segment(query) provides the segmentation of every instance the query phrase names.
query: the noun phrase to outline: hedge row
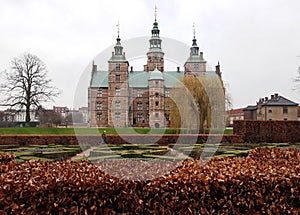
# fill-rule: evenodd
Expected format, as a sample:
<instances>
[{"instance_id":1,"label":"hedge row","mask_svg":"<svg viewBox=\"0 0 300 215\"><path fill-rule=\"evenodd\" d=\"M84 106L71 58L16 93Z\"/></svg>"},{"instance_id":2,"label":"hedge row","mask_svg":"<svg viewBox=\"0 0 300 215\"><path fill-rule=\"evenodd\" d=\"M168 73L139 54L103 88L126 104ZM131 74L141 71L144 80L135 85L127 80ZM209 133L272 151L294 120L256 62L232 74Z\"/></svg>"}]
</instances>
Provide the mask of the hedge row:
<instances>
[{"instance_id":1,"label":"hedge row","mask_svg":"<svg viewBox=\"0 0 300 215\"><path fill-rule=\"evenodd\" d=\"M128 143L145 144L157 143L161 145L166 145L170 143L176 143L177 141L180 143L207 143L205 142L218 143L220 142L225 143L243 143L242 136L236 135L224 135L210 134L212 135L204 134L200 135L196 134L186 134L180 135L180 139L178 141L179 135L177 134L167 134L161 135L157 134L145 135L141 135L123 134L121 135L107 135L107 142L114 144L124 144ZM0 145L4 145L17 144L21 146L36 145L58 144L61 145L78 145L78 144L91 146L96 145L102 142L101 135L97 135L1 135L0 141Z\"/></svg>"},{"instance_id":2,"label":"hedge row","mask_svg":"<svg viewBox=\"0 0 300 215\"><path fill-rule=\"evenodd\" d=\"M224 158L218 159L214 158L207 162L199 160L187 160L183 162L163 161L147 161L125 160L104 161L99 163L64 161L54 162L31 161L20 163L13 161L3 162L5 155L0 155L0 214L298 214L300 210L300 152L295 149L281 149L257 148L249 153L247 158ZM137 175L141 177L134 181ZM154 177L148 180L150 175Z\"/></svg>"},{"instance_id":3,"label":"hedge row","mask_svg":"<svg viewBox=\"0 0 300 215\"><path fill-rule=\"evenodd\" d=\"M233 125L234 134L238 135L243 136L244 142L251 143L259 143L263 142L272 143L280 143L282 142L287 143L291 143L300 142L300 121L260 121L236 120Z\"/></svg>"}]
</instances>

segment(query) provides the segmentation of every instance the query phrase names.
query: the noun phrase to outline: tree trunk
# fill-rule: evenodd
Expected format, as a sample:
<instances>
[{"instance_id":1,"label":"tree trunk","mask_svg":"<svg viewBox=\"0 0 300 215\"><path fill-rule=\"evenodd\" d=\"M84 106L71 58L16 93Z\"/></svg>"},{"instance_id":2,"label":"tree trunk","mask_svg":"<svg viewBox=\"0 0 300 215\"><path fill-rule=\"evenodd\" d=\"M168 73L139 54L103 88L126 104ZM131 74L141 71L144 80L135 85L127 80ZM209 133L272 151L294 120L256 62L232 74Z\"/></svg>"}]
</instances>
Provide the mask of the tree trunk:
<instances>
[{"instance_id":1,"label":"tree trunk","mask_svg":"<svg viewBox=\"0 0 300 215\"><path fill-rule=\"evenodd\" d=\"M30 126L30 120L31 122L30 115L30 106L27 105L26 108L25 124L26 127L28 127Z\"/></svg>"}]
</instances>

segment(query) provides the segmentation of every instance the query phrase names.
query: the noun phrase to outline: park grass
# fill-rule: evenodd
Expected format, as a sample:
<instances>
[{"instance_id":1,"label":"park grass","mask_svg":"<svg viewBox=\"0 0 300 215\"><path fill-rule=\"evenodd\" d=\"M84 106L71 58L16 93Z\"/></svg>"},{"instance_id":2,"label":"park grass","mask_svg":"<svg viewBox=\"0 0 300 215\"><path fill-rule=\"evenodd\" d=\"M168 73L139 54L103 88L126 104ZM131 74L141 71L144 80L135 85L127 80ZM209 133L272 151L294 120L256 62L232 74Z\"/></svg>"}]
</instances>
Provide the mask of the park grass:
<instances>
[{"instance_id":1,"label":"park grass","mask_svg":"<svg viewBox=\"0 0 300 215\"><path fill-rule=\"evenodd\" d=\"M75 134L73 128L36 128L28 127L25 127L21 128L0 128L0 134L2 135L6 135L31 134L47 135L50 134L62 135L71 134Z\"/></svg>"}]
</instances>

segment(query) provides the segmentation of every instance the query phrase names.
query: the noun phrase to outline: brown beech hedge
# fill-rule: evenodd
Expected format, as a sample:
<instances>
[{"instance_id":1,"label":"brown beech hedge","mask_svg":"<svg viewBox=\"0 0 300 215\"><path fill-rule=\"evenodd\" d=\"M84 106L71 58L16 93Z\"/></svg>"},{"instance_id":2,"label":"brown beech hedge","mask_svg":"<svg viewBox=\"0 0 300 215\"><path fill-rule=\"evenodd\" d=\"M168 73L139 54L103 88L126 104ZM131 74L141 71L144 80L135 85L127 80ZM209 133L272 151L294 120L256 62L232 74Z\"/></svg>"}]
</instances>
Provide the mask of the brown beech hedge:
<instances>
[{"instance_id":1,"label":"brown beech hedge","mask_svg":"<svg viewBox=\"0 0 300 215\"><path fill-rule=\"evenodd\" d=\"M300 214L300 151L295 149L281 149L257 148L249 153L247 158L214 158L207 162L196 160L187 160L183 162L174 161L153 161L123 160L103 161L98 163L65 161L53 162L31 161L20 163L14 161L14 156L7 154L0 154L0 214ZM153 179L146 180L152 173Z\"/></svg>"}]
</instances>

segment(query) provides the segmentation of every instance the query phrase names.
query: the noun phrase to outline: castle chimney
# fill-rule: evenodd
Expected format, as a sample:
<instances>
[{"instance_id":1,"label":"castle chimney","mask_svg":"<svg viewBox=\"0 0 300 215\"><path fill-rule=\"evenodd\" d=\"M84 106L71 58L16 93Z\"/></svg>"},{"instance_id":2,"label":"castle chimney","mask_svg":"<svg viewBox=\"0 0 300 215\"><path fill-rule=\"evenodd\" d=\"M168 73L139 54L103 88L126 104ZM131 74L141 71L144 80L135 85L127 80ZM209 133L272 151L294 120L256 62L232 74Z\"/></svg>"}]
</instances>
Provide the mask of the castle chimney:
<instances>
[{"instance_id":1,"label":"castle chimney","mask_svg":"<svg viewBox=\"0 0 300 215\"><path fill-rule=\"evenodd\" d=\"M132 74L133 70L133 66L130 67L130 71Z\"/></svg>"},{"instance_id":2,"label":"castle chimney","mask_svg":"<svg viewBox=\"0 0 300 215\"><path fill-rule=\"evenodd\" d=\"M203 60L204 60L203 56L203 52L200 52L200 59Z\"/></svg>"},{"instance_id":3,"label":"castle chimney","mask_svg":"<svg viewBox=\"0 0 300 215\"><path fill-rule=\"evenodd\" d=\"M279 97L278 93L275 93L275 98L277 99Z\"/></svg>"},{"instance_id":4,"label":"castle chimney","mask_svg":"<svg viewBox=\"0 0 300 215\"><path fill-rule=\"evenodd\" d=\"M221 74L219 60L218 63L215 67L216 69L216 74L220 76L218 77L221 77Z\"/></svg>"},{"instance_id":5,"label":"castle chimney","mask_svg":"<svg viewBox=\"0 0 300 215\"><path fill-rule=\"evenodd\" d=\"M94 64L94 60L93 62L92 67L92 75L96 73L97 71L97 65Z\"/></svg>"},{"instance_id":6,"label":"castle chimney","mask_svg":"<svg viewBox=\"0 0 300 215\"><path fill-rule=\"evenodd\" d=\"M177 70L177 72L180 72L180 67L178 65Z\"/></svg>"},{"instance_id":7,"label":"castle chimney","mask_svg":"<svg viewBox=\"0 0 300 215\"><path fill-rule=\"evenodd\" d=\"M268 97L265 97L265 101L268 101Z\"/></svg>"},{"instance_id":8,"label":"castle chimney","mask_svg":"<svg viewBox=\"0 0 300 215\"><path fill-rule=\"evenodd\" d=\"M274 99L274 95L271 95L271 99Z\"/></svg>"}]
</instances>

